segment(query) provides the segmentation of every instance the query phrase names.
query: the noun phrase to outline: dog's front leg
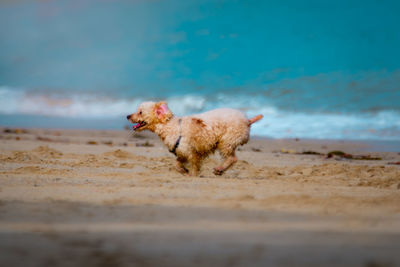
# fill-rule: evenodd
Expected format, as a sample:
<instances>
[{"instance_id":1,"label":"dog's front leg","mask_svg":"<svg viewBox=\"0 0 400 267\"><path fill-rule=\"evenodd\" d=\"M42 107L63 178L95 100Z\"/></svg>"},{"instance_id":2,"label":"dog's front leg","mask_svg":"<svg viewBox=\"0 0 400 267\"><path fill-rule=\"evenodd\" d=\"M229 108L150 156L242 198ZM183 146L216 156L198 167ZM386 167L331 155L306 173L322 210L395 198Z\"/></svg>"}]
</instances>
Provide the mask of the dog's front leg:
<instances>
[{"instance_id":1,"label":"dog's front leg","mask_svg":"<svg viewBox=\"0 0 400 267\"><path fill-rule=\"evenodd\" d=\"M202 160L203 159L200 155L196 154L195 154L191 156L189 160L191 167L189 173L190 176L198 176L200 171Z\"/></svg>"},{"instance_id":2,"label":"dog's front leg","mask_svg":"<svg viewBox=\"0 0 400 267\"><path fill-rule=\"evenodd\" d=\"M181 158L178 157L176 163L176 167L177 171L183 174L188 174L189 171L185 168L184 163L188 160Z\"/></svg>"},{"instance_id":3,"label":"dog's front leg","mask_svg":"<svg viewBox=\"0 0 400 267\"><path fill-rule=\"evenodd\" d=\"M191 162L191 168L189 174L191 176L197 176L199 175L200 167L200 163L198 162Z\"/></svg>"}]
</instances>

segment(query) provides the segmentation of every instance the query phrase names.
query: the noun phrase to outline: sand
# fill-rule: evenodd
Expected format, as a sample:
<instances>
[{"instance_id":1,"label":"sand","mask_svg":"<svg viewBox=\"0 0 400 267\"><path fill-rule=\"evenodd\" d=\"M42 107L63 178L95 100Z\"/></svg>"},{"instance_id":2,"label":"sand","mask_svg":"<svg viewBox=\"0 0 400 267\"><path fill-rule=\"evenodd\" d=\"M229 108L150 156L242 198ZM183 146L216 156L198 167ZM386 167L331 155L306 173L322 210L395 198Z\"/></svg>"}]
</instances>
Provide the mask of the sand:
<instances>
[{"instance_id":1,"label":"sand","mask_svg":"<svg viewBox=\"0 0 400 267\"><path fill-rule=\"evenodd\" d=\"M389 163L400 162L399 152L368 152L372 148L366 143L331 141L253 139L238 151L239 162L222 176L216 176L211 172L219 159L218 155L211 156L203 166L200 177L185 177L173 170L174 158L152 133L134 135L129 131L105 131L83 130L10 129L0 128L0 266L7 266L400 266L400 167ZM381 160L355 160L338 157L326 158L326 154L334 149L357 155L370 155ZM325 155L303 155L303 151L314 151Z\"/></svg>"}]
</instances>

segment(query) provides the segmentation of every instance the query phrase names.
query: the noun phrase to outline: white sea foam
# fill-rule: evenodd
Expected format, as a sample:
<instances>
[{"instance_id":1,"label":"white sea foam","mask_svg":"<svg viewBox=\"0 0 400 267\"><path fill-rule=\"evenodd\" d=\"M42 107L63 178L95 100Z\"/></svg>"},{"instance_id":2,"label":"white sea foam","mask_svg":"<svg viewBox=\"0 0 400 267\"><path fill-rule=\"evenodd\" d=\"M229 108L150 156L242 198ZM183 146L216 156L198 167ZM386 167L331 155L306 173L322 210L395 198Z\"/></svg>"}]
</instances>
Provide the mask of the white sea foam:
<instances>
[{"instance_id":1,"label":"white sea foam","mask_svg":"<svg viewBox=\"0 0 400 267\"><path fill-rule=\"evenodd\" d=\"M259 114L264 114L264 119L252 125L252 134L276 138L289 138L298 137L302 138L357 139L400 140L400 113L395 111L384 111L373 113L314 113L286 111L278 109L268 104L268 99L261 97L242 96L217 94L212 96L185 95L167 98L171 110L178 115L187 115L201 112L215 108L226 107L237 108L246 112L249 117ZM86 93L66 95L35 93L3 86L0 90L0 114L34 115L72 118L99 119L122 118L126 115L135 111L139 103L149 99L133 98L114 98Z\"/></svg>"},{"instance_id":2,"label":"white sea foam","mask_svg":"<svg viewBox=\"0 0 400 267\"><path fill-rule=\"evenodd\" d=\"M99 96L92 94L76 94L68 96L60 95L51 95L32 93L7 87L0 87L0 113L5 114L20 114L39 115L60 117L81 118L108 118L121 116L134 111L142 99L116 99L103 96Z\"/></svg>"},{"instance_id":3,"label":"white sea foam","mask_svg":"<svg viewBox=\"0 0 400 267\"><path fill-rule=\"evenodd\" d=\"M207 100L206 98L202 96L186 95L187 96L173 97L167 99L168 103L168 105L173 112L178 115L187 115L187 114L200 112L204 110L206 106Z\"/></svg>"},{"instance_id":4,"label":"white sea foam","mask_svg":"<svg viewBox=\"0 0 400 267\"><path fill-rule=\"evenodd\" d=\"M265 135L276 138L295 138L293 137L324 139L370 139L393 140L400 140L400 113L389 111L384 111L373 114L331 114L317 113L313 114L307 113L281 111L275 114L266 115L263 120L256 124L252 128L252 133L263 136ZM255 114L255 111L251 111L250 114ZM263 115L267 113L260 110Z\"/></svg>"}]
</instances>

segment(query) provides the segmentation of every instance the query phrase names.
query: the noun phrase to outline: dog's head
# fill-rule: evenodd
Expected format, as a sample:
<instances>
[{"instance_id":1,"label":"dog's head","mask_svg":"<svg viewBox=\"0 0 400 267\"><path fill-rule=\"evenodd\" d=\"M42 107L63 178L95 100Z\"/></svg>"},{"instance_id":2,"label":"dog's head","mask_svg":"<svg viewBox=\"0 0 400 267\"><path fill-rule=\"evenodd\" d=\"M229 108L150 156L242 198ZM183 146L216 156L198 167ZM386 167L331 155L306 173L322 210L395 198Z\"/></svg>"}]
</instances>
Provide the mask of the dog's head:
<instances>
[{"instance_id":1,"label":"dog's head","mask_svg":"<svg viewBox=\"0 0 400 267\"><path fill-rule=\"evenodd\" d=\"M141 131L146 129L154 131L156 125L161 123L165 123L170 120L173 116L172 112L170 111L166 102L160 101L162 102L144 102L141 104L139 106L136 113L131 114L126 117L132 123L136 124L132 127L136 131Z\"/></svg>"}]
</instances>

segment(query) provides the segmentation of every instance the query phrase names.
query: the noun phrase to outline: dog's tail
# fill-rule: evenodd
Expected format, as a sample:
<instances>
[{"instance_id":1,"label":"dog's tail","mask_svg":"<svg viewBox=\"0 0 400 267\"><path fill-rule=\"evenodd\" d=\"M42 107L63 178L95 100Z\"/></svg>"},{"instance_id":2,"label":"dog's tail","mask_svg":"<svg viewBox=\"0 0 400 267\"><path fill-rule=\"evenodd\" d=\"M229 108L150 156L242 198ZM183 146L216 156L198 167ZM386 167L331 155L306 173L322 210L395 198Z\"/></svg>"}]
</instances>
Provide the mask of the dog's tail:
<instances>
[{"instance_id":1,"label":"dog's tail","mask_svg":"<svg viewBox=\"0 0 400 267\"><path fill-rule=\"evenodd\" d=\"M260 120L264 117L262 114L260 114L256 116L252 118L251 118L248 120L249 124L250 125Z\"/></svg>"}]
</instances>

